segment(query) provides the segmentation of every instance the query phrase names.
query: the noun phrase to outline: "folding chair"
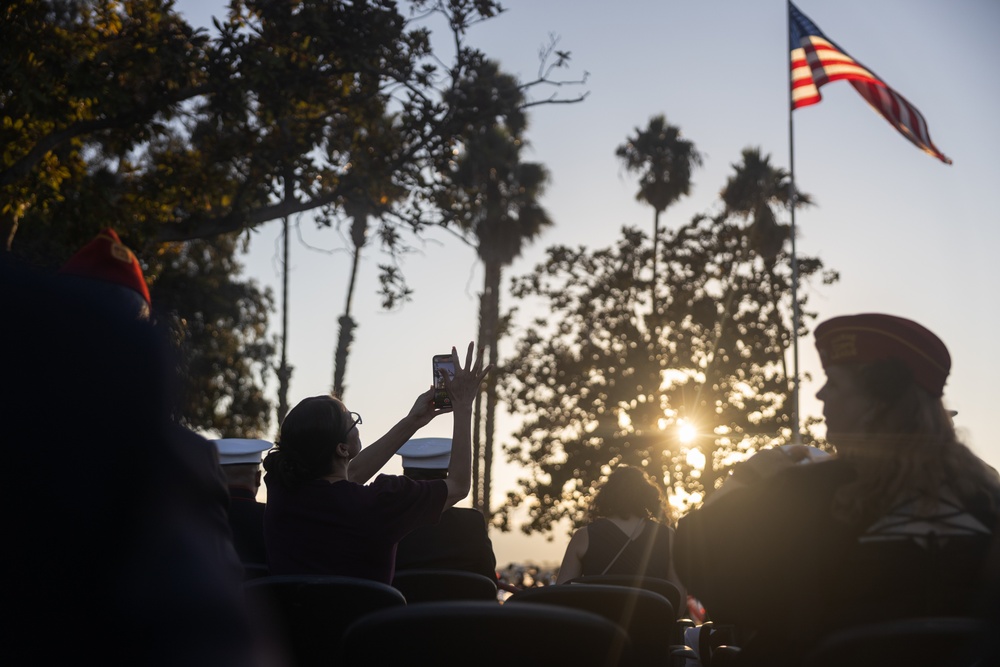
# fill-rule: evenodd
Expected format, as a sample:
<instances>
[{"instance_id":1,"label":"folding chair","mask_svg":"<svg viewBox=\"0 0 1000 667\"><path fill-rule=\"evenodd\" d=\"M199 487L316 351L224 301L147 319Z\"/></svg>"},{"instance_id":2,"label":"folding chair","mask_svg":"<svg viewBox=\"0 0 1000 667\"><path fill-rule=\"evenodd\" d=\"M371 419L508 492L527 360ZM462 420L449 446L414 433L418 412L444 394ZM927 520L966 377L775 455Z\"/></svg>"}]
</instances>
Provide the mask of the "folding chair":
<instances>
[{"instance_id":1,"label":"folding chair","mask_svg":"<svg viewBox=\"0 0 1000 667\"><path fill-rule=\"evenodd\" d=\"M629 658L629 641L623 629L600 615L558 606L540 604L504 605L481 601L459 601L455 602L429 602L386 610L368 615L350 626L344 636L338 664L347 667L369 667L373 665L433 664L437 667L511 667L550 667L554 665L583 665L599 667L615 667Z\"/></svg>"},{"instance_id":2,"label":"folding chair","mask_svg":"<svg viewBox=\"0 0 1000 667\"><path fill-rule=\"evenodd\" d=\"M586 575L575 578L569 583L590 584L599 584L625 586L645 589L660 594L670 602L676 614L684 616L686 608L686 600L681 600L681 590L673 583L665 579L653 577L609 574L601 574L597 575Z\"/></svg>"},{"instance_id":3,"label":"folding chair","mask_svg":"<svg viewBox=\"0 0 1000 667\"><path fill-rule=\"evenodd\" d=\"M244 588L251 609L264 624L264 631L272 633L279 650L297 667L332 664L343 632L350 623L370 613L391 607L405 606L405 599L399 591L383 583L353 577L296 575L262 577L246 582Z\"/></svg>"},{"instance_id":4,"label":"folding chair","mask_svg":"<svg viewBox=\"0 0 1000 667\"><path fill-rule=\"evenodd\" d=\"M806 667L880 667L886 665L904 665L908 667L969 667L989 664L983 658L997 629L983 619L960 617L924 617L869 624L838 630L825 637L806 657L802 664Z\"/></svg>"},{"instance_id":5,"label":"folding chair","mask_svg":"<svg viewBox=\"0 0 1000 667\"><path fill-rule=\"evenodd\" d=\"M490 601L497 602L497 586L495 582L480 574L459 570L431 569L397 570L391 586L402 592L408 604L427 602L470 600Z\"/></svg>"},{"instance_id":6,"label":"folding chair","mask_svg":"<svg viewBox=\"0 0 1000 667\"><path fill-rule=\"evenodd\" d=\"M629 659L620 664L633 666L664 665L670 659L674 630L674 608L664 596L645 589L599 584L563 584L529 589L516 593L506 600L504 607L521 604L536 603L561 606L600 614L623 628L630 640L632 649Z\"/></svg>"}]
</instances>

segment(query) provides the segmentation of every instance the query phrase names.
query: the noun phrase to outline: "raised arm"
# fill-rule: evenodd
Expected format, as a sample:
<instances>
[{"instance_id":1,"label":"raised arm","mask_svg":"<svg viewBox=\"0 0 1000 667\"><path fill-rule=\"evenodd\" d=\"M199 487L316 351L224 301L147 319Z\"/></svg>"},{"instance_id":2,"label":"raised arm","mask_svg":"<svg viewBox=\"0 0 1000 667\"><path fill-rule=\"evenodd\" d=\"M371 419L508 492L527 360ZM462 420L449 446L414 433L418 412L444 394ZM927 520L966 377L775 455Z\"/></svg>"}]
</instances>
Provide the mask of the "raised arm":
<instances>
[{"instance_id":1,"label":"raised arm","mask_svg":"<svg viewBox=\"0 0 1000 667\"><path fill-rule=\"evenodd\" d=\"M363 449L348 465L348 477L350 481L363 484L370 480L413 435L436 416L448 410L435 410L433 403L433 387L417 397L408 415L398 422L385 434L373 443Z\"/></svg>"},{"instance_id":2,"label":"raised arm","mask_svg":"<svg viewBox=\"0 0 1000 667\"><path fill-rule=\"evenodd\" d=\"M348 480L363 484L370 480L415 433L438 415L450 411L454 411L454 427L451 462L448 481L449 487L447 506L451 506L466 496L471 486L471 421L472 405L479 386L489 369L480 370L481 357L472 366L474 344L470 342L465 369L461 368L456 350L451 350L456 371L454 379L445 378L445 384L454 404L452 409L435 409L433 401L434 391L432 387L418 396L408 414L375 442L361 450L348 466Z\"/></svg>"},{"instance_id":3,"label":"raised arm","mask_svg":"<svg viewBox=\"0 0 1000 667\"><path fill-rule=\"evenodd\" d=\"M454 378L444 377L445 385L451 399L453 408L453 426L452 447L447 479L448 493L445 507L450 507L467 496L471 487L471 436L472 406L482 381L490 368L482 369L481 352L474 360L474 344L470 342L467 352L465 367L462 367L456 349L452 347L452 355L455 371Z\"/></svg>"}]
</instances>

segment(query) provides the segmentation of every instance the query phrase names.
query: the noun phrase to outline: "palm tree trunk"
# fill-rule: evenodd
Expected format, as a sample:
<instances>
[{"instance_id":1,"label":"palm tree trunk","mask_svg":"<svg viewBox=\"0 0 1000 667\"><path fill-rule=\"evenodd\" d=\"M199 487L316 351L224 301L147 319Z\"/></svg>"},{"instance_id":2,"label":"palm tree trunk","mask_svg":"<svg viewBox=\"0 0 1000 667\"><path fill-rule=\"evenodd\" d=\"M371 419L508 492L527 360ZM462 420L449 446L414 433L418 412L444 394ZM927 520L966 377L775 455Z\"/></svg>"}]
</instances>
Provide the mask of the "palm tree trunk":
<instances>
[{"instance_id":1,"label":"palm tree trunk","mask_svg":"<svg viewBox=\"0 0 1000 667\"><path fill-rule=\"evenodd\" d=\"M353 252L351 274L348 287L344 313L339 319L339 325L338 342L335 355L333 386L333 392L336 397L343 398L346 388L344 382L348 357L356 323L351 316L351 312L359 265L361 250L366 242L368 223L368 215L366 211L354 211L352 227L352 242L354 247Z\"/></svg>"},{"instance_id":2,"label":"palm tree trunk","mask_svg":"<svg viewBox=\"0 0 1000 667\"><path fill-rule=\"evenodd\" d=\"M652 249L652 270L651 293L652 314L655 316L658 310L658 305L656 292L657 280L658 247L659 227L659 220L661 211L658 209L654 209L654 225Z\"/></svg>"},{"instance_id":3,"label":"palm tree trunk","mask_svg":"<svg viewBox=\"0 0 1000 667\"><path fill-rule=\"evenodd\" d=\"M485 307L485 331L489 352L489 362L495 369L498 365L499 313L499 296L502 274L502 268L500 262L487 262L485 275L484 303ZM488 521L492 517L490 504L493 450L497 397L497 372L492 372L487 376L485 389L486 399L483 457L483 512Z\"/></svg>"},{"instance_id":4,"label":"palm tree trunk","mask_svg":"<svg viewBox=\"0 0 1000 667\"><path fill-rule=\"evenodd\" d=\"M797 336L797 331L792 327L786 327L780 309L780 303L784 291L779 282L779 278L772 267L768 268L771 285L772 299L774 303L776 325L778 329L778 340L781 351L781 365L786 383L791 382L788 389L789 395L794 403L794 380L789 372L787 356L787 346L780 343L786 331L791 331L787 343L792 344L792 336ZM789 417L789 423L793 423L792 442L798 442L799 436L797 432L799 425L792 417L796 415L788 413L793 412L787 404L783 406L783 412Z\"/></svg>"},{"instance_id":5,"label":"palm tree trunk","mask_svg":"<svg viewBox=\"0 0 1000 667\"><path fill-rule=\"evenodd\" d=\"M277 423L280 425L288 411L288 392L292 370L287 361L288 326L289 308L288 296L289 286L289 216L284 216L282 224L282 322L281 347L281 359L277 374L279 385L278 392ZM287 168L284 175L284 198L286 202L292 200L294 193L293 174L291 168Z\"/></svg>"},{"instance_id":6,"label":"palm tree trunk","mask_svg":"<svg viewBox=\"0 0 1000 667\"><path fill-rule=\"evenodd\" d=\"M483 427L482 400L483 392L479 391L474 402L473 425L472 490L473 498L473 507L484 513L482 477L483 445L482 433ZM479 322L476 345L478 350L482 351L486 343L485 320L485 291L480 295Z\"/></svg>"},{"instance_id":7,"label":"palm tree trunk","mask_svg":"<svg viewBox=\"0 0 1000 667\"><path fill-rule=\"evenodd\" d=\"M282 321L281 354L280 364L277 373L279 383L278 394L277 421L280 426L288 410L288 403L287 396L290 382L291 370L287 362L288 322L289 309L288 300L289 272L288 268L289 248L289 221L287 215L283 221L282 242L283 246L282 279Z\"/></svg>"},{"instance_id":8,"label":"palm tree trunk","mask_svg":"<svg viewBox=\"0 0 1000 667\"><path fill-rule=\"evenodd\" d=\"M482 391L477 394L474 402L472 426L473 430L472 457L472 498L473 508L483 512L482 480L483 441L482 436L483 419L482 408Z\"/></svg>"},{"instance_id":9,"label":"palm tree trunk","mask_svg":"<svg viewBox=\"0 0 1000 667\"><path fill-rule=\"evenodd\" d=\"M497 382L495 373L490 373L486 381L486 406L483 474L483 514L488 520L493 516L490 503L491 491L492 465L494 443L495 421L497 401ZM498 358L495 332L490 349L490 363L496 368Z\"/></svg>"}]
</instances>

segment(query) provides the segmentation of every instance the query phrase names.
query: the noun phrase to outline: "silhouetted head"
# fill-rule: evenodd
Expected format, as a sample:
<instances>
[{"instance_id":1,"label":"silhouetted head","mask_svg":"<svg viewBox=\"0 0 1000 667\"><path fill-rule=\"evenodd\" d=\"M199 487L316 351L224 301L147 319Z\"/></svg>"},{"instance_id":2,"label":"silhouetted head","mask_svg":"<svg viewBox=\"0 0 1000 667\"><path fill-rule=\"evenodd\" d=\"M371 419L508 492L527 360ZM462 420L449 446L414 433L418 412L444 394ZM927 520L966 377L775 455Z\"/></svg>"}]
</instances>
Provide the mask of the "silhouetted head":
<instances>
[{"instance_id":1,"label":"silhouetted head","mask_svg":"<svg viewBox=\"0 0 1000 667\"><path fill-rule=\"evenodd\" d=\"M822 401L828 440L835 445L840 456L853 464L856 479L837 490L832 508L835 517L850 524L870 521L900 502L917 498L929 512L945 490L963 500L994 506L1000 492L997 475L957 439L950 410L945 409L941 395L951 367L950 356L943 342L925 327L905 319L877 313L834 318L816 327L816 343L828 379L816 396Z\"/></svg>"},{"instance_id":2,"label":"silhouetted head","mask_svg":"<svg viewBox=\"0 0 1000 667\"><path fill-rule=\"evenodd\" d=\"M333 472L335 458L340 457L348 461L358 454L361 448L360 438L356 428L361 420L353 413L349 412L341 401L328 395L307 398L296 405L286 416L281 425L275 449L268 454L264 461L265 470L276 473L283 484L292 487L323 477Z\"/></svg>"},{"instance_id":3,"label":"silhouetted head","mask_svg":"<svg viewBox=\"0 0 1000 667\"><path fill-rule=\"evenodd\" d=\"M260 466L262 453L272 448L274 443L259 439L235 438L224 438L213 441L218 451L220 464L230 487L243 487L248 488L256 492L260 485Z\"/></svg>"},{"instance_id":4,"label":"silhouetted head","mask_svg":"<svg viewBox=\"0 0 1000 667\"><path fill-rule=\"evenodd\" d=\"M401 458L404 475L412 479L421 481L447 479L452 447L452 439L439 437L412 438L398 449L397 453Z\"/></svg>"},{"instance_id":5,"label":"silhouetted head","mask_svg":"<svg viewBox=\"0 0 1000 667\"><path fill-rule=\"evenodd\" d=\"M116 300L132 309L140 319L149 318L151 301L147 284L140 264L134 253L122 243L114 229L107 228L79 250L61 267L60 273L90 281L94 289L102 289L108 299Z\"/></svg>"},{"instance_id":6,"label":"silhouetted head","mask_svg":"<svg viewBox=\"0 0 1000 667\"><path fill-rule=\"evenodd\" d=\"M904 438L912 442L930 437L954 439L950 416L940 400L950 368L950 356L943 342L934 334L916 322L884 314L865 314L833 318L819 325L816 330L816 343L828 380L816 395L824 404L828 439L846 454L860 440Z\"/></svg>"},{"instance_id":7,"label":"silhouetted head","mask_svg":"<svg viewBox=\"0 0 1000 667\"><path fill-rule=\"evenodd\" d=\"M661 491L642 469L623 465L615 469L597 492L592 504L591 513L594 518L603 517L618 517L625 518L636 517L660 519L664 515Z\"/></svg>"}]
</instances>

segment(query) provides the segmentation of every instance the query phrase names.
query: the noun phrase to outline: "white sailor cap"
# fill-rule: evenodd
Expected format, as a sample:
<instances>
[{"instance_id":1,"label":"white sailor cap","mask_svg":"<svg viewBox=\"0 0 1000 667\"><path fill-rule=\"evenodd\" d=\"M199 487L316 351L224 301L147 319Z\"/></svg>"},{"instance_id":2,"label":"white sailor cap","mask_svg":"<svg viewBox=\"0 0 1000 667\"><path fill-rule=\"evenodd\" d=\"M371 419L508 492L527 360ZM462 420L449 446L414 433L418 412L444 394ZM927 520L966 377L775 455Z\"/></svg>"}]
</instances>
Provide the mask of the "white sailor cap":
<instances>
[{"instance_id":1,"label":"white sailor cap","mask_svg":"<svg viewBox=\"0 0 1000 667\"><path fill-rule=\"evenodd\" d=\"M214 442L218 451L221 465L250 464L257 464L261 463L262 452L269 450L273 447L273 443L265 440L237 438L215 439Z\"/></svg>"},{"instance_id":2,"label":"white sailor cap","mask_svg":"<svg viewBox=\"0 0 1000 667\"><path fill-rule=\"evenodd\" d=\"M434 437L415 438L406 442L397 452L402 458L403 468L422 469L436 469L445 470L449 467L452 444L452 438Z\"/></svg>"}]
</instances>

